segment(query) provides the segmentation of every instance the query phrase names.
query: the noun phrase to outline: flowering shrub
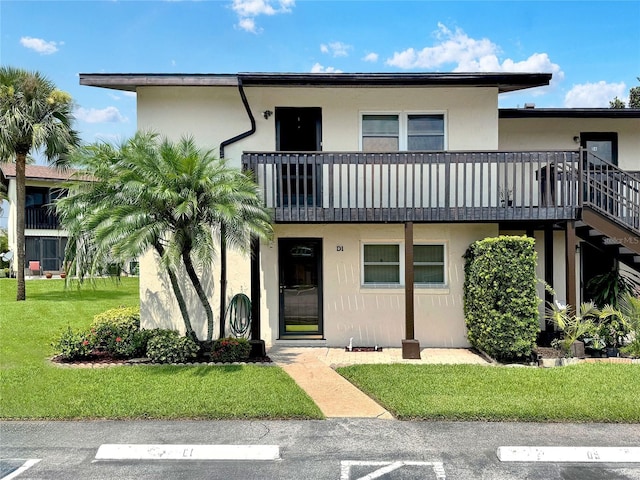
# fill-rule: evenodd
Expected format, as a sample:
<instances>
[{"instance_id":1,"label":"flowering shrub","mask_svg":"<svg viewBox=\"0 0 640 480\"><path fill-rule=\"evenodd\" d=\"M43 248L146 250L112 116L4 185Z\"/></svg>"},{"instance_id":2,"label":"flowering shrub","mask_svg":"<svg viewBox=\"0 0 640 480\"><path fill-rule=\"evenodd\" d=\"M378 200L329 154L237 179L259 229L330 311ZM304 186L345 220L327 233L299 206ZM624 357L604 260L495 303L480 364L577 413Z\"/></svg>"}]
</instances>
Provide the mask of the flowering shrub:
<instances>
[{"instance_id":1,"label":"flowering shrub","mask_svg":"<svg viewBox=\"0 0 640 480\"><path fill-rule=\"evenodd\" d=\"M93 351L95 338L90 333L84 332L74 332L70 326L66 330L62 332L57 340L52 342L52 346L57 354L66 360L73 360L82 359L88 357Z\"/></svg>"},{"instance_id":2,"label":"flowering shrub","mask_svg":"<svg viewBox=\"0 0 640 480\"><path fill-rule=\"evenodd\" d=\"M229 337L215 340L212 347L211 357L212 361L228 363L245 361L249 358L251 347L248 341L244 338L237 338Z\"/></svg>"},{"instance_id":3,"label":"flowering shrub","mask_svg":"<svg viewBox=\"0 0 640 480\"><path fill-rule=\"evenodd\" d=\"M181 336L176 331L170 330L157 329L148 331L149 338L147 342L146 355L153 363L183 363L191 361L197 357L200 349L199 345L191 339L187 337Z\"/></svg>"},{"instance_id":4,"label":"flowering shrub","mask_svg":"<svg viewBox=\"0 0 640 480\"><path fill-rule=\"evenodd\" d=\"M130 358L143 355L145 351L147 341L149 336L148 331L140 331L140 316L138 307L122 307L108 310L95 316L91 327L91 331L96 337L96 347L100 349L104 350L117 357Z\"/></svg>"}]
</instances>

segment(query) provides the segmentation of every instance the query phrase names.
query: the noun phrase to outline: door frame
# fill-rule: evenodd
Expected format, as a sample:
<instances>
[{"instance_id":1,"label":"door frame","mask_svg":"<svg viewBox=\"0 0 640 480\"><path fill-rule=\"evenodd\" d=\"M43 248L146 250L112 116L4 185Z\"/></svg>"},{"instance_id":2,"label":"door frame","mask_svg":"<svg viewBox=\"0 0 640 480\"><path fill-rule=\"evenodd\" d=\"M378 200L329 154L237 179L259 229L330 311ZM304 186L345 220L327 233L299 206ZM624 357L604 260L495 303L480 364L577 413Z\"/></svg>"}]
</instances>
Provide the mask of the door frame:
<instances>
[{"instance_id":1,"label":"door frame","mask_svg":"<svg viewBox=\"0 0 640 480\"><path fill-rule=\"evenodd\" d=\"M322 111L321 107L281 107L275 106L276 151L292 151L288 149L283 149L282 142L282 137L283 133L282 122L290 122L292 117L298 114L307 122L313 121L315 132L315 145L311 148L307 148L302 151L322 151Z\"/></svg>"},{"instance_id":2,"label":"door frame","mask_svg":"<svg viewBox=\"0 0 640 480\"><path fill-rule=\"evenodd\" d=\"M318 237L280 237L278 241L278 301L279 306L278 339L324 339L323 299L323 239ZM291 245L300 242L311 242L315 243L317 248L316 263L318 298L318 331L313 333L301 333L297 332L287 333L285 329L284 292L282 288L283 284L283 260L281 253L287 244Z\"/></svg>"},{"instance_id":3,"label":"door frame","mask_svg":"<svg viewBox=\"0 0 640 480\"><path fill-rule=\"evenodd\" d=\"M612 150L612 164L616 166L618 165L618 132L580 132L580 145L586 152L586 147L587 141L607 141L611 142ZM586 161L588 152L585 155L584 160Z\"/></svg>"}]
</instances>

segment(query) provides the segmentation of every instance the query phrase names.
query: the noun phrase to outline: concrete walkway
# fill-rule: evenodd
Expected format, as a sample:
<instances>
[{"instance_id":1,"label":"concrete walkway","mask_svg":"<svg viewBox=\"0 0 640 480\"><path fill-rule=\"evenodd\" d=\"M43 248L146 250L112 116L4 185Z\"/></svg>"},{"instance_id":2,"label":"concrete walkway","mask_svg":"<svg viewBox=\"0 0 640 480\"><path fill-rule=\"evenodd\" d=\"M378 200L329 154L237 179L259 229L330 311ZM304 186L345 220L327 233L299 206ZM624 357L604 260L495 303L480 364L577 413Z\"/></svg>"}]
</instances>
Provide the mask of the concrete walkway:
<instances>
[{"instance_id":1,"label":"concrete walkway","mask_svg":"<svg viewBox=\"0 0 640 480\"><path fill-rule=\"evenodd\" d=\"M269 350L268 354L275 363L283 368L314 401L326 417L350 417L392 419L392 415L377 403L335 372L334 367L356 364L387 363L430 364L449 364L460 363L489 365L489 363L481 357L466 349L421 349L421 360L403 360L401 348L386 348L381 352L347 352L342 348L310 347L292 347L276 345Z\"/></svg>"}]
</instances>

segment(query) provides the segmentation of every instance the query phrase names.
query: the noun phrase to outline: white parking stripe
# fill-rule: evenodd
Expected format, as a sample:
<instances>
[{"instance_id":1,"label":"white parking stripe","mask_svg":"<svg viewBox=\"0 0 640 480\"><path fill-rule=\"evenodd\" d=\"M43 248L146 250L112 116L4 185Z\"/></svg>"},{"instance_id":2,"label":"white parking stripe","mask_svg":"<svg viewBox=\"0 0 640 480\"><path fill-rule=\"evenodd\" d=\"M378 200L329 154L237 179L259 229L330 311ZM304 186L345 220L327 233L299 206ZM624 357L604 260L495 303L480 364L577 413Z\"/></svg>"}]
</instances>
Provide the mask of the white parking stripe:
<instances>
[{"instance_id":1,"label":"white parking stripe","mask_svg":"<svg viewBox=\"0 0 640 480\"><path fill-rule=\"evenodd\" d=\"M105 444L100 446L95 456L95 460L156 460L160 459L179 460L275 460L280 458L279 446L275 445L183 445L141 444Z\"/></svg>"},{"instance_id":2,"label":"white parking stripe","mask_svg":"<svg viewBox=\"0 0 640 480\"><path fill-rule=\"evenodd\" d=\"M497 455L500 461L505 462L577 462L630 463L640 463L640 447L569 447L515 446L500 446L497 451Z\"/></svg>"},{"instance_id":3,"label":"white parking stripe","mask_svg":"<svg viewBox=\"0 0 640 480\"><path fill-rule=\"evenodd\" d=\"M405 461L361 461L343 460L341 463L341 473L340 480L373 480L381 477L391 472L399 469L405 466L414 467L429 467L436 475L436 480L446 480L445 470L442 462ZM351 479L351 467L382 467L362 477L355 479Z\"/></svg>"},{"instance_id":4,"label":"white parking stripe","mask_svg":"<svg viewBox=\"0 0 640 480\"><path fill-rule=\"evenodd\" d=\"M24 464L14 471L1 479L0 480L10 480L15 478L34 465L41 461L41 459L28 459Z\"/></svg>"}]
</instances>

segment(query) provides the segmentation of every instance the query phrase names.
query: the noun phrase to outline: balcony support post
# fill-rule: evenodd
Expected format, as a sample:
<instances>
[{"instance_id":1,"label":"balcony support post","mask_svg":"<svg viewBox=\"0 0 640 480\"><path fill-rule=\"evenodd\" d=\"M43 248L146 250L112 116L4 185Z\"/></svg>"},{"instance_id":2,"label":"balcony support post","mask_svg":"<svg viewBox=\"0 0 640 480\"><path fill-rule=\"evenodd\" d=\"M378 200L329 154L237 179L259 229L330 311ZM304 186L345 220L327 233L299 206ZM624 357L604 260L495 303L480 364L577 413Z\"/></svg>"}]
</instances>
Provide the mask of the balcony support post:
<instances>
[{"instance_id":1,"label":"balcony support post","mask_svg":"<svg viewBox=\"0 0 640 480\"><path fill-rule=\"evenodd\" d=\"M566 290L567 304L577 308L576 289L576 248L577 242L576 237L575 222L571 221L568 221L566 226L565 241L565 252L566 258L565 262L566 268Z\"/></svg>"},{"instance_id":2,"label":"balcony support post","mask_svg":"<svg viewBox=\"0 0 640 480\"><path fill-rule=\"evenodd\" d=\"M544 227L544 277L546 284L553 289L554 287L554 269L553 271L554 260L553 223L547 223ZM550 342L554 331L554 325L550 319L545 319L545 327L542 333L544 339L548 342ZM545 305L554 302L553 294L546 290L545 291Z\"/></svg>"},{"instance_id":3,"label":"balcony support post","mask_svg":"<svg viewBox=\"0 0 640 480\"><path fill-rule=\"evenodd\" d=\"M253 358L261 358L266 356L265 342L261 339L260 310L261 295L260 274L260 241L258 237L251 238L251 257L250 264L251 284L250 288L251 302L251 341L250 339L251 349L250 356Z\"/></svg>"},{"instance_id":4,"label":"balcony support post","mask_svg":"<svg viewBox=\"0 0 640 480\"><path fill-rule=\"evenodd\" d=\"M415 339L414 328L414 270L413 266L414 262L413 235L413 222L405 222L404 227L405 239L405 322L406 338L402 340L402 359L420 359L420 348L419 341Z\"/></svg>"}]
</instances>

